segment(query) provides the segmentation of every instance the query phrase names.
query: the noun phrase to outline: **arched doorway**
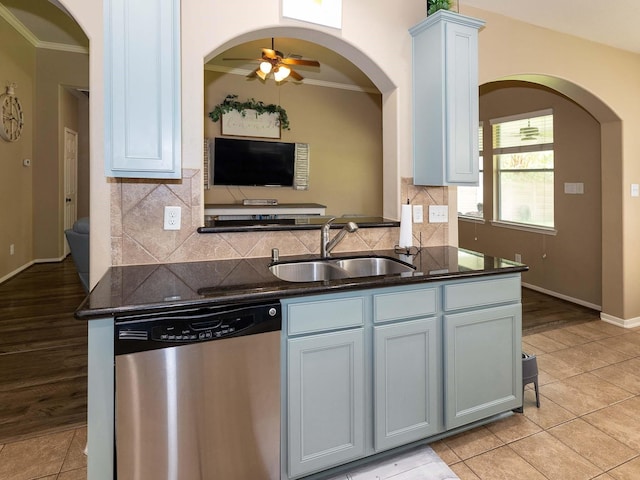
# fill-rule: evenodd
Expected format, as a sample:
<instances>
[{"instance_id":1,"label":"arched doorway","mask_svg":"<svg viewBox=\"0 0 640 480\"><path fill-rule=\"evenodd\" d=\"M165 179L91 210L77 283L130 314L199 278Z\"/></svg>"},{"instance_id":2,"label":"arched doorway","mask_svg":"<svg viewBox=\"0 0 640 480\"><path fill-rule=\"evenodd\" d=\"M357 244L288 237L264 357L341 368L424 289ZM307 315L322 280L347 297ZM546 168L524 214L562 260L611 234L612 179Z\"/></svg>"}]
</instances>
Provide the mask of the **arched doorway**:
<instances>
[{"instance_id":1,"label":"arched doorway","mask_svg":"<svg viewBox=\"0 0 640 480\"><path fill-rule=\"evenodd\" d=\"M67 126L80 134L82 153L78 154L84 170L81 174L83 191L80 212L88 212L89 146L88 121L89 58L87 46L54 42L45 32L62 32L70 25L88 46L88 38L66 10L60 12L60 4L43 0L31 2L2 1L3 5L13 17L13 21L2 20L2 35L11 36L11 42L3 42L8 53L19 67L14 68L13 62L2 62L9 78L19 75L24 87L20 92L28 108L25 112L26 133L10 155L0 154L4 159L20 163L22 177L30 177L24 189L28 202L16 197L11 206L29 209L23 215L30 228L17 228L8 221L5 225L13 238L27 231L30 240L15 244L26 250L27 256L20 258L20 273L6 283L12 290L9 302L3 302L3 328L8 327L0 336L12 345L11 351L5 350L4 365L12 374L3 378L8 404L21 407L7 411L1 423L7 427L3 434L22 436L66 426L84 424L86 417L86 354L81 345L86 343L86 327L75 320L72 314L85 296L72 262L60 262L64 257L63 213L64 209L64 131ZM35 338L33 333L42 327L47 329L46 341ZM73 417L67 416L71 403L75 411ZM16 182L16 176L9 176L8 181Z\"/></svg>"},{"instance_id":2,"label":"arched doorway","mask_svg":"<svg viewBox=\"0 0 640 480\"><path fill-rule=\"evenodd\" d=\"M554 76L538 74L516 74L496 79L495 82L522 82L543 88L558 95L565 97L592 116L600 125L600 176L601 202L597 211L589 213L601 217L601 254L599 259L601 266L601 276L598 280L601 285L601 304L602 318L606 320L607 316L623 317L619 311L623 303L623 290L620 275L622 259L622 250L613 246L622 244L622 197L619 192L622 181L622 122L616 113L597 96L571 81ZM565 178L565 182L573 181ZM566 265L570 269L572 265Z\"/></svg>"}]
</instances>

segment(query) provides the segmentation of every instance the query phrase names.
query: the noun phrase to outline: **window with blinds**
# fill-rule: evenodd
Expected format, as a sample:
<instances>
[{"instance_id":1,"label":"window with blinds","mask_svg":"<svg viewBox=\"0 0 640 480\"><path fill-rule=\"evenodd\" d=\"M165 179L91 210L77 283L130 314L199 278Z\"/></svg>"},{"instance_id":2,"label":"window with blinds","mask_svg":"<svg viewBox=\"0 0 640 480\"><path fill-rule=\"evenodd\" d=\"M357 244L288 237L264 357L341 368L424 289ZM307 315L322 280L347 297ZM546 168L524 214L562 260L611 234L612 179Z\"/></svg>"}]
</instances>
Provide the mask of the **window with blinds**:
<instances>
[{"instance_id":1,"label":"window with blinds","mask_svg":"<svg viewBox=\"0 0 640 480\"><path fill-rule=\"evenodd\" d=\"M457 190L458 210L458 216L462 217L477 218L484 218L483 199L483 125L481 121L478 128L479 148L479 179L478 186L459 186Z\"/></svg>"},{"instance_id":2,"label":"window with blinds","mask_svg":"<svg viewBox=\"0 0 640 480\"><path fill-rule=\"evenodd\" d=\"M499 221L550 228L554 228L554 155L553 132L553 110L546 110L491 120L496 192L496 219Z\"/></svg>"}]
</instances>

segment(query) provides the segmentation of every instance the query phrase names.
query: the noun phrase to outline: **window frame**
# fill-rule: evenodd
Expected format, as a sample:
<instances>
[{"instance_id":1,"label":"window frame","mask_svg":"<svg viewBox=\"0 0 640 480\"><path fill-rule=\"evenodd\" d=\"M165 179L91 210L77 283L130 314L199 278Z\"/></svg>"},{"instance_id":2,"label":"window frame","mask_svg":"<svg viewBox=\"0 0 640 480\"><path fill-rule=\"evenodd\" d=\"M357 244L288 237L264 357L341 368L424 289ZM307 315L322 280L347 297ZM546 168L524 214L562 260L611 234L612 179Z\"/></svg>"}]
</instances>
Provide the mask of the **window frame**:
<instances>
[{"instance_id":1,"label":"window frame","mask_svg":"<svg viewBox=\"0 0 640 480\"><path fill-rule=\"evenodd\" d=\"M459 200L459 189L462 188L482 188L482 201L483 207L482 216L468 215L462 213L458 213L458 219L480 223L485 223L486 220L485 215L485 209L486 203L484 199L485 193L483 184L485 171L484 166L484 123L481 119L478 124L479 145L477 162L479 163L478 176L479 181L477 186L457 186L458 190L456 194ZM458 202L458 208L459 206L459 201Z\"/></svg>"},{"instance_id":2,"label":"window frame","mask_svg":"<svg viewBox=\"0 0 640 480\"><path fill-rule=\"evenodd\" d=\"M556 168L555 161L555 151L554 147L555 141L530 145L520 145L504 147L494 147L494 127L498 124L521 120L527 120L539 117L552 115L552 121L556 120L552 108L491 119L489 122L491 129L493 179L494 203L492 225L500 226L522 230L554 235L557 233L555 226L555 172ZM554 217L552 226L530 223L516 222L502 219L502 191L501 176L502 172L517 173L553 173L553 195ZM552 151L554 158L553 168L524 168L520 169L514 168L506 169L500 168L499 156L517 153L531 153L543 151Z\"/></svg>"}]
</instances>

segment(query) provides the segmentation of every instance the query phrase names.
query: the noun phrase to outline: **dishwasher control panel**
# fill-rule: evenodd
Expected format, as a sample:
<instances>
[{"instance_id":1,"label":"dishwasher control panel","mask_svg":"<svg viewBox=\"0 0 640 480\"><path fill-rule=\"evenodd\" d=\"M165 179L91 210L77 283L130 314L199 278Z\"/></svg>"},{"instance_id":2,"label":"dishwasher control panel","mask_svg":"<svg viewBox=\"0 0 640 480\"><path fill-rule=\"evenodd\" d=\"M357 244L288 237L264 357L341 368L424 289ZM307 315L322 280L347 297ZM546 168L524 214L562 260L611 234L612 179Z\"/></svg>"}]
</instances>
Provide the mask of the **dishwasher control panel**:
<instances>
[{"instance_id":1,"label":"dishwasher control panel","mask_svg":"<svg viewBox=\"0 0 640 480\"><path fill-rule=\"evenodd\" d=\"M115 355L155 349L234 337L280 330L282 317L280 302L265 304L201 308L116 317L115 324Z\"/></svg>"},{"instance_id":2,"label":"dishwasher control panel","mask_svg":"<svg viewBox=\"0 0 640 480\"><path fill-rule=\"evenodd\" d=\"M155 341L178 342L197 341L208 340L230 335L241 331L253 325L254 321L254 315L243 315L218 322L212 326L211 322L201 323L193 323L186 326L181 323L172 324L160 326L153 326L151 333L151 339Z\"/></svg>"}]
</instances>

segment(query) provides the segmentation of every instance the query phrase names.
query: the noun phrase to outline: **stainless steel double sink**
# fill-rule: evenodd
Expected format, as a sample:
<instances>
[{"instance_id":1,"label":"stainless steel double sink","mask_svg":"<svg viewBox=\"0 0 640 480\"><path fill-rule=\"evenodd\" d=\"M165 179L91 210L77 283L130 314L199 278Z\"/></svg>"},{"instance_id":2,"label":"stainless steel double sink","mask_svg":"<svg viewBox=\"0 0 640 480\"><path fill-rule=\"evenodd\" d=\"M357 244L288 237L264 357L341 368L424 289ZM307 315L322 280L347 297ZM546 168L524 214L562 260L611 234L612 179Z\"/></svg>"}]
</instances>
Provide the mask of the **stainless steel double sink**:
<instances>
[{"instance_id":1,"label":"stainless steel double sink","mask_svg":"<svg viewBox=\"0 0 640 480\"><path fill-rule=\"evenodd\" d=\"M410 273L415 272L415 267L409 264L390 257L380 256L360 256L358 257L332 258L325 258L277 263L270 265L269 269L275 276L282 280L292 282L308 282L349 278Z\"/></svg>"}]
</instances>

